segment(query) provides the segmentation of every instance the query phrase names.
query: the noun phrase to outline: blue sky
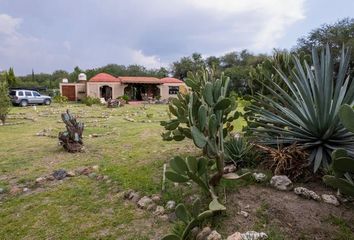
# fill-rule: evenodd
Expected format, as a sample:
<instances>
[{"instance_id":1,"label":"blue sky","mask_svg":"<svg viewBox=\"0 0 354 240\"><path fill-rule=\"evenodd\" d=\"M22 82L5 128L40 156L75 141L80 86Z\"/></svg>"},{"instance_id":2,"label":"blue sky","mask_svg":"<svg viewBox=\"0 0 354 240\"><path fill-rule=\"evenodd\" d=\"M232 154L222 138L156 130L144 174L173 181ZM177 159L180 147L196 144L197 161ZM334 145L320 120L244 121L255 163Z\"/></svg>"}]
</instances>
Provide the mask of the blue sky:
<instances>
[{"instance_id":1,"label":"blue sky","mask_svg":"<svg viewBox=\"0 0 354 240\"><path fill-rule=\"evenodd\" d=\"M0 70L12 66L18 75L31 73L32 68L36 72L51 72L57 69L71 71L76 65L84 69L98 67L110 63L125 64L139 64L151 68L166 66L183 56L199 51L204 56L219 55L236 50L248 49L256 53L264 52L269 53L274 48L292 48L296 43L296 39L325 23L332 23L344 17L353 17L354 1L349 0L203 0L89 0L0 0Z\"/></svg>"}]
</instances>

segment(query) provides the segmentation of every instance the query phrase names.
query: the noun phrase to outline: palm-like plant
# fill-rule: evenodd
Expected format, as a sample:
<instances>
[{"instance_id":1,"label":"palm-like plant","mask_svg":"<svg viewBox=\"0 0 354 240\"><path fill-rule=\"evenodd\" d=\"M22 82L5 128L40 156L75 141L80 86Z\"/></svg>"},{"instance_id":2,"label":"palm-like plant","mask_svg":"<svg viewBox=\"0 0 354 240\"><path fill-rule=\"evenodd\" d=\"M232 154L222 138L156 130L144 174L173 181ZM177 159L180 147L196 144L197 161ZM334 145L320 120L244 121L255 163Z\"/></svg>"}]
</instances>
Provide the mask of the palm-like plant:
<instances>
[{"instance_id":1,"label":"palm-like plant","mask_svg":"<svg viewBox=\"0 0 354 240\"><path fill-rule=\"evenodd\" d=\"M337 115L342 104L352 104L354 99L354 82L348 74L348 65L350 57L348 49L343 48L338 70L335 74L333 59L332 59L328 45L319 55L317 49L313 49L312 54L313 67L309 66L305 60L302 65L297 56L293 56L295 67L290 76L286 76L282 71L276 70L290 91L286 92L279 84L272 82L266 87L272 94L267 96L259 94L256 98L257 103L250 106L251 110L255 111L255 127L250 128L254 131L256 136L260 137L265 143L274 144L291 144L295 142L302 145L310 151L309 160L314 167L315 173L320 166L327 167L330 161L331 152L337 148L345 148L350 154L354 154L354 135L344 128Z\"/></svg>"}]
</instances>

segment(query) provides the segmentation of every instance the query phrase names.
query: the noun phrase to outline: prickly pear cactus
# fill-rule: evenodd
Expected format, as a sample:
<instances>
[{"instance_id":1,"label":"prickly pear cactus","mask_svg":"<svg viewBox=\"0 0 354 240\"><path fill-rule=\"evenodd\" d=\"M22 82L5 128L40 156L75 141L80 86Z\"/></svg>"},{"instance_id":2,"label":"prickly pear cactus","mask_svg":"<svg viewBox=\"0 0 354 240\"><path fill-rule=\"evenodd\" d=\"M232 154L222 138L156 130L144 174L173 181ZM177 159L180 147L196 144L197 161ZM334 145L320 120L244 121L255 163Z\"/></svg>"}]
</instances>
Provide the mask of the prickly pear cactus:
<instances>
[{"instance_id":1,"label":"prickly pear cactus","mask_svg":"<svg viewBox=\"0 0 354 240\"><path fill-rule=\"evenodd\" d=\"M62 119L66 126L66 131L62 132L59 132L59 142L64 148L66 150L69 152L78 152L82 151L83 147L82 135L84 128L84 124L76 121L76 118L70 114L69 110L65 111L67 112L61 115Z\"/></svg>"},{"instance_id":2,"label":"prickly pear cactus","mask_svg":"<svg viewBox=\"0 0 354 240\"><path fill-rule=\"evenodd\" d=\"M230 79L222 74L217 78L206 70L190 76L185 82L191 90L189 95L179 95L179 99L173 100L169 107L171 112L176 118L169 121L160 123L169 131L163 134L164 140L181 140L185 137L191 138L196 146L202 149L204 154L209 160L205 158L196 158L190 156L186 158L176 157L170 161L171 170L166 172L166 178L174 182L186 182L191 180L197 184L207 193L211 196L210 210L225 210L224 206L218 202L218 197L213 188L218 185L222 177L224 177L224 162L225 158L224 139L234 127L230 123L238 117L238 112L235 111L236 107L235 101L227 96L227 90ZM230 179L240 179L242 176L235 175L231 176L226 176ZM210 166L215 166L215 168L210 168Z\"/></svg>"},{"instance_id":3,"label":"prickly pear cactus","mask_svg":"<svg viewBox=\"0 0 354 240\"><path fill-rule=\"evenodd\" d=\"M184 204L181 204L177 205L175 212L177 218L183 223L184 227L181 231L176 231L172 234L166 235L166 236L161 239L163 240L183 240L190 239L190 233L193 228L197 226L206 219L213 216L213 215L215 211L209 210L207 210L201 213L201 206L200 208L201 203L199 199L196 199L194 202L192 207L193 211L191 212L188 211Z\"/></svg>"},{"instance_id":4,"label":"prickly pear cactus","mask_svg":"<svg viewBox=\"0 0 354 240\"><path fill-rule=\"evenodd\" d=\"M340 192L346 195L354 197L354 158L348 154L347 150L341 149L337 149L332 152L332 158L333 162L332 164L332 168L334 172L334 176L326 175L323 177L323 181L328 185L334 188L339 189ZM343 105L339 113L340 119L343 124L349 131L354 132L354 112L352 108L348 105Z\"/></svg>"}]
</instances>

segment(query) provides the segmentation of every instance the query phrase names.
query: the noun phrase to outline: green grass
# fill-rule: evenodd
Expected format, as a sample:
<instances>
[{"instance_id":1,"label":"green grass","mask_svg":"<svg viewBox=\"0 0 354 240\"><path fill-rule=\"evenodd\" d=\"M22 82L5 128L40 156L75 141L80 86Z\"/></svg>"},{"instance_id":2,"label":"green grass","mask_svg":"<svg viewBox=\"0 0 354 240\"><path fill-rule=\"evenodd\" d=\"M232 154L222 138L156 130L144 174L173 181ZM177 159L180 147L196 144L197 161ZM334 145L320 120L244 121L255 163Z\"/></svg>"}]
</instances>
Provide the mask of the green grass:
<instances>
[{"instance_id":1,"label":"green grass","mask_svg":"<svg viewBox=\"0 0 354 240\"><path fill-rule=\"evenodd\" d=\"M194 147L191 140L185 140L181 142L163 142L160 135L163 130L158 121L168 119L167 105L147 105L146 109L139 105L135 106L126 105L122 108L112 109L96 105L89 107L82 104L74 104L62 105L54 104L50 106L37 106L36 112L33 107L23 108L15 107L11 109L9 123L24 122L23 124L0 126L0 187L10 190L13 185L27 186L31 188L31 193L14 196L7 194L5 198L0 199L0 239L118 239L148 239L158 232L165 233L171 228L169 223L161 223L149 213L142 214L131 204L126 204L117 190L121 192L128 189L133 189L143 194L160 193L163 165L174 155L200 154L200 150ZM84 133L85 153L69 154L58 145L57 134L66 128L60 120L60 114L67 109L79 117L79 121L86 123ZM74 170L86 166L99 165L99 174L106 175L113 181L109 184L83 176L66 179L61 183L47 184L39 189L35 188L34 182L36 178L47 175L58 169ZM196 191L194 189L182 186L176 187L171 183L167 183L168 192L163 195L163 202L173 199L179 201ZM51 129L51 137L40 137L35 135L44 129ZM88 137L93 134L110 134L100 137ZM137 122L128 122L125 117L133 118ZM36 122L22 118L35 118ZM146 227L146 223L152 223L152 227Z\"/></svg>"}]
</instances>

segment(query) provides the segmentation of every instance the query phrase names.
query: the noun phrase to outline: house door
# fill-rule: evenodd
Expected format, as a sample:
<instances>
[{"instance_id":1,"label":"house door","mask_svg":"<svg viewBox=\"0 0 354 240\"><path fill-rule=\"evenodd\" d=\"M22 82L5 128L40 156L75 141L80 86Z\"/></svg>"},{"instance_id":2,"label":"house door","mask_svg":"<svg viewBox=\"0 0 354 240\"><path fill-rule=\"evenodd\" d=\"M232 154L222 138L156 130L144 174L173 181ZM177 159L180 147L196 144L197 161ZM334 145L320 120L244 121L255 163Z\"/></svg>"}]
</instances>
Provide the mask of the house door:
<instances>
[{"instance_id":1,"label":"house door","mask_svg":"<svg viewBox=\"0 0 354 240\"><path fill-rule=\"evenodd\" d=\"M76 99L75 86L71 85L67 85L69 86L62 86L62 95L67 97L69 101L75 101Z\"/></svg>"},{"instance_id":2,"label":"house door","mask_svg":"<svg viewBox=\"0 0 354 240\"><path fill-rule=\"evenodd\" d=\"M105 99L107 101L108 99L112 99L112 87L108 86L103 86L101 87L100 88L100 97Z\"/></svg>"}]
</instances>

